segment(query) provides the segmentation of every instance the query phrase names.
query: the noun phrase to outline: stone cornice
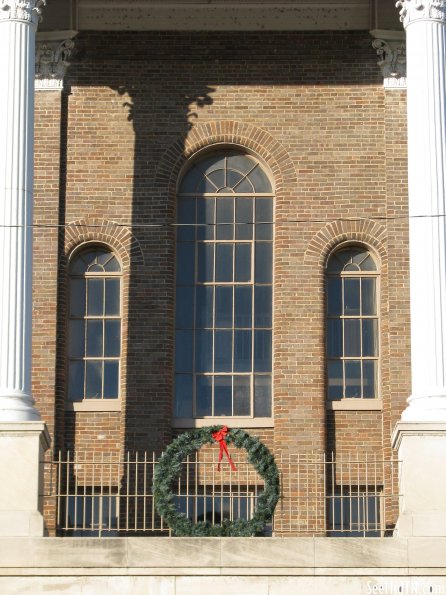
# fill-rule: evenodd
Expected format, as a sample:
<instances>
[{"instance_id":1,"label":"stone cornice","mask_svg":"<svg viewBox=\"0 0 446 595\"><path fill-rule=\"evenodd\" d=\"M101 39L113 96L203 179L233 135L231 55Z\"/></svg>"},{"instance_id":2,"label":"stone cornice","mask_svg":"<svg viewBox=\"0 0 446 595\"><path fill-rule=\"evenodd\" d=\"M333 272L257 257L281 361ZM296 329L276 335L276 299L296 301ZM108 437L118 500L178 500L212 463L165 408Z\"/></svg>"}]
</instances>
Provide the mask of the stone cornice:
<instances>
[{"instance_id":1,"label":"stone cornice","mask_svg":"<svg viewBox=\"0 0 446 595\"><path fill-rule=\"evenodd\" d=\"M396 3L396 7L400 9L400 19L403 24L406 27L414 22L422 20L429 20L446 23L446 0L400 0Z\"/></svg>"},{"instance_id":2,"label":"stone cornice","mask_svg":"<svg viewBox=\"0 0 446 595\"><path fill-rule=\"evenodd\" d=\"M37 25L40 20L42 9L46 4L46 0L0 0L0 21L19 21L31 23Z\"/></svg>"},{"instance_id":3,"label":"stone cornice","mask_svg":"<svg viewBox=\"0 0 446 595\"><path fill-rule=\"evenodd\" d=\"M36 90L63 90L64 78L70 64L69 59L74 49L74 45L73 37L78 33L74 31L65 31L49 34L38 34L36 45L36 65L35 86Z\"/></svg>"},{"instance_id":4,"label":"stone cornice","mask_svg":"<svg viewBox=\"0 0 446 595\"><path fill-rule=\"evenodd\" d=\"M372 43L373 48L375 49L379 58L377 63L381 70L383 77L385 87L391 89L406 88L406 45L404 39L391 39L378 37Z\"/></svg>"}]
</instances>

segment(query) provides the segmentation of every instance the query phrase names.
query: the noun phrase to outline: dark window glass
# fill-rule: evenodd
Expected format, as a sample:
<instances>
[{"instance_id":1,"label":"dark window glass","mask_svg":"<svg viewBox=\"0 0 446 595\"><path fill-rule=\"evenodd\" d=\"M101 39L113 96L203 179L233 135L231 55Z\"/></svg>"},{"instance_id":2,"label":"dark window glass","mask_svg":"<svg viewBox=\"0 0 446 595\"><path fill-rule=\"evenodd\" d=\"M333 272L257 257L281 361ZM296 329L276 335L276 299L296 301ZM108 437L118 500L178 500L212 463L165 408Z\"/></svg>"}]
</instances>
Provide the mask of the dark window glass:
<instances>
[{"instance_id":1,"label":"dark window glass","mask_svg":"<svg viewBox=\"0 0 446 595\"><path fill-rule=\"evenodd\" d=\"M177 233L175 399L174 411L177 417L198 416L271 416L272 331L273 203L271 184L261 165L251 156L230 152L224 155L212 155L192 165L182 180L178 199L177 218L179 229ZM192 229L180 231L185 224Z\"/></svg>"}]
</instances>

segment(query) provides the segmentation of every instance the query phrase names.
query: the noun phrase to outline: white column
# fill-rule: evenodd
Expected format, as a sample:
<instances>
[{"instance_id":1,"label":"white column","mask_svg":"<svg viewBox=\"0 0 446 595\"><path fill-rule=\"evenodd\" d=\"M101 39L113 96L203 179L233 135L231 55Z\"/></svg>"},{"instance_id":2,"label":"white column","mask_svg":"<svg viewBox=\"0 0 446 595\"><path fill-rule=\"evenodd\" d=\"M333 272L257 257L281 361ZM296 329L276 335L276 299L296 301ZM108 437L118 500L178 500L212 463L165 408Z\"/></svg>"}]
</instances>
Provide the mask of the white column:
<instances>
[{"instance_id":1,"label":"white column","mask_svg":"<svg viewBox=\"0 0 446 595\"><path fill-rule=\"evenodd\" d=\"M446 34L446 0L403 0L396 3L406 30L409 175L409 215L411 330L412 393L408 400L408 405L395 429L393 440L400 462L399 484L401 497L397 533L399 537L414 536L446 536L446 477L445 470L446 448L446 188L446 108L445 100Z\"/></svg>"},{"instance_id":2,"label":"white column","mask_svg":"<svg viewBox=\"0 0 446 595\"><path fill-rule=\"evenodd\" d=\"M36 421L40 419L31 395L31 325L32 303L32 227L34 120L35 36L41 9L46 0L0 0L0 422Z\"/></svg>"},{"instance_id":3,"label":"white column","mask_svg":"<svg viewBox=\"0 0 446 595\"><path fill-rule=\"evenodd\" d=\"M409 202L411 333L412 394L408 401L409 405L402 415L404 421L446 421L446 175L446 130L445 79L446 57L446 2L430 0L405 0L397 3L406 32L409 172Z\"/></svg>"}]
</instances>

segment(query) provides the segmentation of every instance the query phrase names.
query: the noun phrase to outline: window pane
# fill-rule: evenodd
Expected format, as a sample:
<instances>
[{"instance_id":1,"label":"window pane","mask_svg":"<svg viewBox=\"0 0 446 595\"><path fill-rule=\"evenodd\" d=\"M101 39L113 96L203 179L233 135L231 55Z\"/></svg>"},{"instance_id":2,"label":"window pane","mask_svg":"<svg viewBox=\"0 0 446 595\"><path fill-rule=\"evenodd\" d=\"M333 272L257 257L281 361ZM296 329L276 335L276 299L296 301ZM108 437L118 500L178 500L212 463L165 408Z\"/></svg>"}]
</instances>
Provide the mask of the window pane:
<instances>
[{"instance_id":1,"label":"window pane","mask_svg":"<svg viewBox=\"0 0 446 595\"><path fill-rule=\"evenodd\" d=\"M176 328L193 328L193 303L194 287L183 287L179 286L176 290Z\"/></svg>"},{"instance_id":2,"label":"window pane","mask_svg":"<svg viewBox=\"0 0 446 595\"><path fill-rule=\"evenodd\" d=\"M235 203L236 207L236 222L240 224L236 226L236 239L241 240L251 240L253 231L253 200L250 198L237 198Z\"/></svg>"},{"instance_id":3,"label":"window pane","mask_svg":"<svg viewBox=\"0 0 446 595\"><path fill-rule=\"evenodd\" d=\"M327 353L328 357L340 357L343 355L342 350L342 319L327 319Z\"/></svg>"},{"instance_id":4,"label":"window pane","mask_svg":"<svg viewBox=\"0 0 446 595\"><path fill-rule=\"evenodd\" d=\"M251 158L245 155L239 154L236 154L227 156L227 165L228 169L232 169L237 170L243 174L247 174L253 167L255 163Z\"/></svg>"},{"instance_id":5,"label":"window pane","mask_svg":"<svg viewBox=\"0 0 446 595\"><path fill-rule=\"evenodd\" d=\"M335 361L328 361L327 381L328 385L328 399L341 399L343 396L343 365L342 361L339 360Z\"/></svg>"},{"instance_id":6,"label":"window pane","mask_svg":"<svg viewBox=\"0 0 446 595\"><path fill-rule=\"evenodd\" d=\"M377 361L371 361L363 360L363 398L375 398L377 395L377 389L376 391L377 383Z\"/></svg>"},{"instance_id":7,"label":"window pane","mask_svg":"<svg viewBox=\"0 0 446 595\"><path fill-rule=\"evenodd\" d=\"M344 287L344 315L360 315L360 279L355 278L351 279L343 279Z\"/></svg>"},{"instance_id":8,"label":"window pane","mask_svg":"<svg viewBox=\"0 0 446 595\"><path fill-rule=\"evenodd\" d=\"M251 279L251 244L236 244L235 249L235 282L249 282Z\"/></svg>"},{"instance_id":9,"label":"window pane","mask_svg":"<svg viewBox=\"0 0 446 595\"><path fill-rule=\"evenodd\" d=\"M273 222L273 201L269 198L266 199L256 198L256 227L255 232L256 236L256 240L272 240L273 234L273 224L268 222Z\"/></svg>"},{"instance_id":10,"label":"window pane","mask_svg":"<svg viewBox=\"0 0 446 595\"><path fill-rule=\"evenodd\" d=\"M361 278L362 290L362 315L377 315L376 292L376 279L372 278Z\"/></svg>"},{"instance_id":11,"label":"window pane","mask_svg":"<svg viewBox=\"0 0 446 595\"><path fill-rule=\"evenodd\" d=\"M114 256L108 260L104 265L104 270L107 272L120 272L121 270L120 264L115 256Z\"/></svg>"},{"instance_id":12,"label":"window pane","mask_svg":"<svg viewBox=\"0 0 446 595\"><path fill-rule=\"evenodd\" d=\"M254 413L256 417L271 417L272 413L271 400L271 376L265 375L255 375L254 396Z\"/></svg>"},{"instance_id":13,"label":"window pane","mask_svg":"<svg viewBox=\"0 0 446 595\"><path fill-rule=\"evenodd\" d=\"M350 361L345 361L345 397L350 398L361 397L361 361L352 360Z\"/></svg>"},{"instance_id":14,"label":"window pane","mask_svg":"<svg viewBox=\"0 0 446 595\"><path fill-rule=\"evenodd\" d=\"M195 334L195 372L212 372L213 354L212 341L213 335L212 331L197 330Z\"/></svg>"},{"instance_id":15,"label":"window pane","mask_svg":"<svg viewBox=\"0 0 446 595\"><path fill-rule=\"evenodd\" d=\"M85 354L85 329L83 320L71 320L69 323L69 355L72 357L83 357Z\"/></svg>"},{"instance_id":16,"label":"window pane","mask_svg":"<svg viewBox=\"0 0 446 595\"><path fill-rule=\"evenodd\" d=\"M213 302L214 288L211 286L196 286L196 328L211 328L213 325ZM191 317L193 313L191 310Z\"/></svg>"},{"instance_id":17,"label":"window pane","mask_svg":"<svg viewBox=\"0 0 446 595\"><path fill-rule=\"evenodd\" d=\"M258 328L261 327L272 327L272 286L255 286L254 290L255 292L254 326Z\"/></svg>"},{"instance_id":18,"label":"window pane","mask_svg":"<svg viewBox=\"0 0 446 595\"><path fill-rule=\"evenodd\" d=\"M177 224L178 222L177 235L178 241L194 241L195 237L195 198L180 198L178 202L177 211Z\"/></svg>"},{"instance_id":19,"label":"window pane","mask_svg":"<svg viewBox=\"0 0 446 595\"><path fill-rule=\"evenodd\" d=\"M119 361L104 361L104 398L118 398L119 394Z\"/></svg>"},{"instance_id":20,"label":"window pane","mask_svg":"<svg viewBox=\"0 0 446 595\"><path fill-rule=\"evenodd\" d=\"M212 282L214 275L214 246L211 244L207 244L199 243L198 246L198 269L197 278L198 282Z\"/></svg>"},{"instance_id":21,"label":"window pane","mask_svg":"<svg viewBox=\"0 0 446 595\"><path fill-rule=\"evenodd\" d=\"M120 279L105 279L105 315L114 316L114 315L118 316L120 313Z\"/></svg>"},{"instance_id":22,"label":"window pane","mask_svg":"<svg viewBox=\"0 0 446 595\"><path fill-rule=\"evenodd\" d=\"M78 401L83 399L84 395L84 361L69 361L69 375L68 392L68 396L69 400L74 401Z\"/></svg>"},{"instance_id":23,"label":"window pane","mask_svg":"<svg viewBox=\"0 0 446 595\"><path fill-rule=\"evenodd\" d=\"M216 372L228 372L232 371L232 331L215 331L215 347L214 370Z\"/></svg>"},{"instance_id":24,"label":"window pane","mask_svg":"<svg viewBox=\"0 0 446 595\"><path fill-rule=\"evenodd\" d=\"M234 371L239 372L252 372L252 331L235 331L234 336Z\"/></svg>"},{"instance_id":25,"label":"window pane","mask_svg":"<svg viewBox=\"0 0 446 595\"><path fill-rule=\"evenodd\" d=\"M70 273L73 274L83 274L86 270L87 267L82 257L82 255L80 255L73 260L70 265Z\"/></svg>"},{"instance_id":26,"label":"window pane","mask_svg":"<svg viewBox=\"0 0 446 595\"><path fill-rule=\"evenodd\" d=\"M229 188L233 188L238 184L244 179L244 175L240 172L229 169L227 171L227 175L226 186Z\"/></svg>"},{"instance_id":27,"label":"window pane","mask_svg":"<svg viewBox=\"0 0 446 595\"><path fill-rule=\"evenodd\" d=\"M86 391L85 398L102 398L102 371L103 361L86 361Z\"/></svg>"},{"instance_id":28,"label":"window pane","mask_svg":"<svg viewBox=\"0 0 446 595\"><path fill-rule=\"evenodd\" d=\"M362 262L361 266L361 270L366 271L376 271L377 269L376 265L372 257L370 255Z\"/></svg>"},{"instance_id":29,"label":"window pane","mask_svg":"<svg viewBox=\"0 0 446 595\"><path fill-rule=\"evenodd\" d=\"M216 207L217 209L217 215L216 219L217 223L216 231L217 235L217 239L224 240L230 240L234 238L234 228L233 224L234 220L234 198L218 198Z\"/></svg>"},{"instance_id":30,"label":"window pane","mask_svg":"<svg viewBox=\"0 0 446 595\"><path fill-rule=\"evenodd\" d=\"M366 357L369 356L378 356L378 342L377 323L377 319L366 319L362 321L362 356Z\"/></svg>"},{"instance_id":31,"label":"window pane","mask_svg":"<svg viewBox=\"0 0 446 595\"><path fill-rule=\"evenodd\" d=\"M342 281L340 277L327 277L327 311L328 315L342 315Z\"/></svg>"},{"instance_id":32,"label":"window pane","mask_svg":"<svg viewBox=\"0 0 446 595\"><path fill-rule=\"evenodd\" d=\"M216 315L215 326L218 328L232 328L232 318L233 304L232 302L233 290L232 286L224 286L222 287L216 287L216 307L215 317Z\"/></svg>"},{"instance_id":33,"label":"window pane","mask_svg":"<svg viewBox=\"0 0 446 595\"><path fill-rule=\"evenodd\" d=\"M185 418L190 418L193 416L192 403L192 398L193 394L192 387L192 375L177 374L175 378L175 392L174 413L174 417Z\"/></svg>"},{"instance_id":34,"label":"window pane","mask_svg":"<svg viewBox=\"0 0 446 595\"><path fill-rule=\"evenodd\" d=\"M121 348L121 324L120 320L105 320L105 351L104 355L107 357L120 356Z\"/></svg>"},{"instance_id":35,"label":"window pane","mask_svg":"<svg viewBox=\"0 0 446 595\"><path fill-rule=\"evenodd\" d=\"M327 265L327 271L330 272L338 272L342 271L343 267L343 263L341 263L336 254L335 254L330 257L330 258Z\"/></svg>"},{"instance_id":36,"label":"window pane","mask_svg":"<svg viewBox=\"0 0 446 595\"><path fill-rule=\"evenodd\" d=\"M86 294L85 279L71 279L70 284L70 314L73 316L85 316L86 310Z\"/></svg>"},{"instance_id":37,"label":"window pane","mask_svg":"<svg viewBox=\"0 0 446 595\"><path fill-rule=\"evenodd\" d=\"M232 376L215 376L214 401L214 415L217 416L232 415Z\"/></svg>"},{"instance_id":38,"label":"window pane","mask_svg":"<svg viewBox=\"0 0 446 595\"><path fill-rule=\"evenodd\" d=\"M248 328L252 327L252 287L235 287L235 328Z\"/></svg>"},{"instance_id":39,"label":"window pane","mask_svg":"<svg viewBox=\"0 0 446 595\"><path fill-rule=\"evenodd\" d=\"M271 331L257 330L254 333L254 371L259 372L270 372L272 368L271 363Z\"/></svg>"},{"instance_id":40,"label":"window pane","mask_svg":"<svg viewBox=\"0 0 446 595\"><path fill-rule=\"evenodd\" d=\"M214 220L215 198L197 199L197 240L213 240L215 228L214 224Z\"/></svg>"},{"instance_id":41,"label":"window pane","mask_svg":"<svg viewBox=\"0 0 446 595\"><path fill-rule=\"evenodd\" d=\"M176 276L178 285L192 285L194 282L195 256L195 248L194 244L182 243L178 243L177 250L177 265Z\"/></svg>"},{"instance_id":42,"label":"window pane","mask_svg":"<svg viewBox=\"0 0 446 595\"><path fill-rule=\"evenodd\" d=\"M255 242L255 283L272 283L272 243L261 243Z\"/></svg>"},{"instance_id":43,"label":"window pane","mask_svg":"<svg viewBox=\"0 0 446 595\"><path fill-rule=\"evenodd\" d=\"M176 372L192 372L193 350L193 335L192 331L182 331L180 330L176 332L175 349L175 368Z\"/></svg>"},{"instance_id":44,"label":"window pane","mask_svg":"<svg viewBox=\"0 0 446 595\"><path fill-rule=\"evenodd\" d=\"M203 172L198 167L194 166L187 172L182 181L180 189L180 192L185 193L192 193L196 192L197 186L201 181L203 177Z\"/></svg>"},{"instance_id":45,"label":"window pane","mask_svg":"<svg viewBox=\"0 0 446 595\"><path fill-rule=\"evenodd\" d=\"M236 416L245 416L250 415L251 406L250 403L250 376L234 376L234 410L233 414Z\"/></svg>"},{"instance_id":46,"label":"window pane","mask_svg":"<svg viewBox=\"0 0 446 595\"><path fill-rule=\"evenodd\" d=\"M249 175L249 178L255 188L255 192L260 193L271 193L272 189L271 184L266 174L258 164L251 172Z\"/></svg>"},{"instance_id":47,"label":"window pane","mask_svg":"<svg viewBox=\"0 0 446 595\"><path fill-rule=\"evenodd\" d=\"M196 415L199 417L212 415L212 376L196 376Z\"/></svg>"},{"instance_id":48,"label":"window pane","mask_svg":"<svg viewBox=\"0 0 446 595\"><path fill-rule=\"evenodd\" d=\"M344 319L344 355L348 357L349 356L361 356L360 323L362 322L358 319Z\"/></svg>"},{"instance_id":49,"label":"window pane","mask_svg":"<svg viewBox=\"0 0 446 595\"><path fill-rule=\"evenodd\" d=\"M86 353L87 357L103 357L103 320L87 320L87 344Z\"/></svg>"},{"instance_id":50,"label":"window pane","mask_svg":"<svg viewBox=\"0 0 446 595\"><path fill-rule=\"evenodd\" d=\"M88 293L87 300L87 315L103 315L104 309L104 279L88 279L87 282Z\"/></svg>"},{"instance_id":51,"label":"window pane","mask_svg":"<svg viewBox=\"0 0 446 595\"><path fill-rule=\"evenodd\" d=\"M205 192L209 192L211 193L222 188L226 185L225 182L225 169L217 169L215 170L206 172L206 188Z\"/></svg>"},{"instance_id":52,"label":"window pane","mask_svg":"<svg viewBox=\"0 0 446 595\"><path fill-rule=\"evenodd\" d=\"M216 251L216 282L233 282L233 244L217 244Z\"/></svg>"}]
</instances>

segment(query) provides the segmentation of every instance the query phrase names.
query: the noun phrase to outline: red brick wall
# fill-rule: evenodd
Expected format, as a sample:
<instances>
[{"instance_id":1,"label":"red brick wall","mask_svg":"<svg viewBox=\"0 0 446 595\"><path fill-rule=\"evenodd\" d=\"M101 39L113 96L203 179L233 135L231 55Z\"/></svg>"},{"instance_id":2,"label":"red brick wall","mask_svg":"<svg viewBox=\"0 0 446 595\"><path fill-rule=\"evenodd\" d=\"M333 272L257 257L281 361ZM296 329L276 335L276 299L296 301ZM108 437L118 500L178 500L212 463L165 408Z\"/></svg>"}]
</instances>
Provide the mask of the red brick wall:
<instances>
[{"instance_id":1,"label":"red brick wall","mask_svg":"<svg viewBox=\"0 0 446 595\"><path fill-rule=\"evenodd\" d=\"M277 454L367 450L389 452L390 432L409 393L408 275L407 221L385 219L406 214L405 95L403 91L384 91L369 33L104 33L79 34L77 56L68 74L72 93L67 97L66 186L63 190L64 224L78 224L62 232L66 258L78 242L95 239L109 243L127 263L123 268L124 297L123 407L121 413L66 412L59 431L65 445L82 449L161 450L172 438L171 419L173 362L175 182L185 159L197 150L220 142L241 145L259 155L271 170L276 181L274 287L274 429L252 429L264 437ZM326 412L324 346L324 260L330 248L347 239L371 244L381 259L381 390L385 410ZM57 231L36 233L35 320L35 395L45 418L52 424L55 398L61 407L64 401L63 364L59 361L61 384L54 392ZM37 104L37 220L57 220L58 112L50 107L58 94L45 93ZM61 310L58 341L63 345L63 314ZM63 295L64 272L58 281Z\"/></svg>"}]
</instances>

